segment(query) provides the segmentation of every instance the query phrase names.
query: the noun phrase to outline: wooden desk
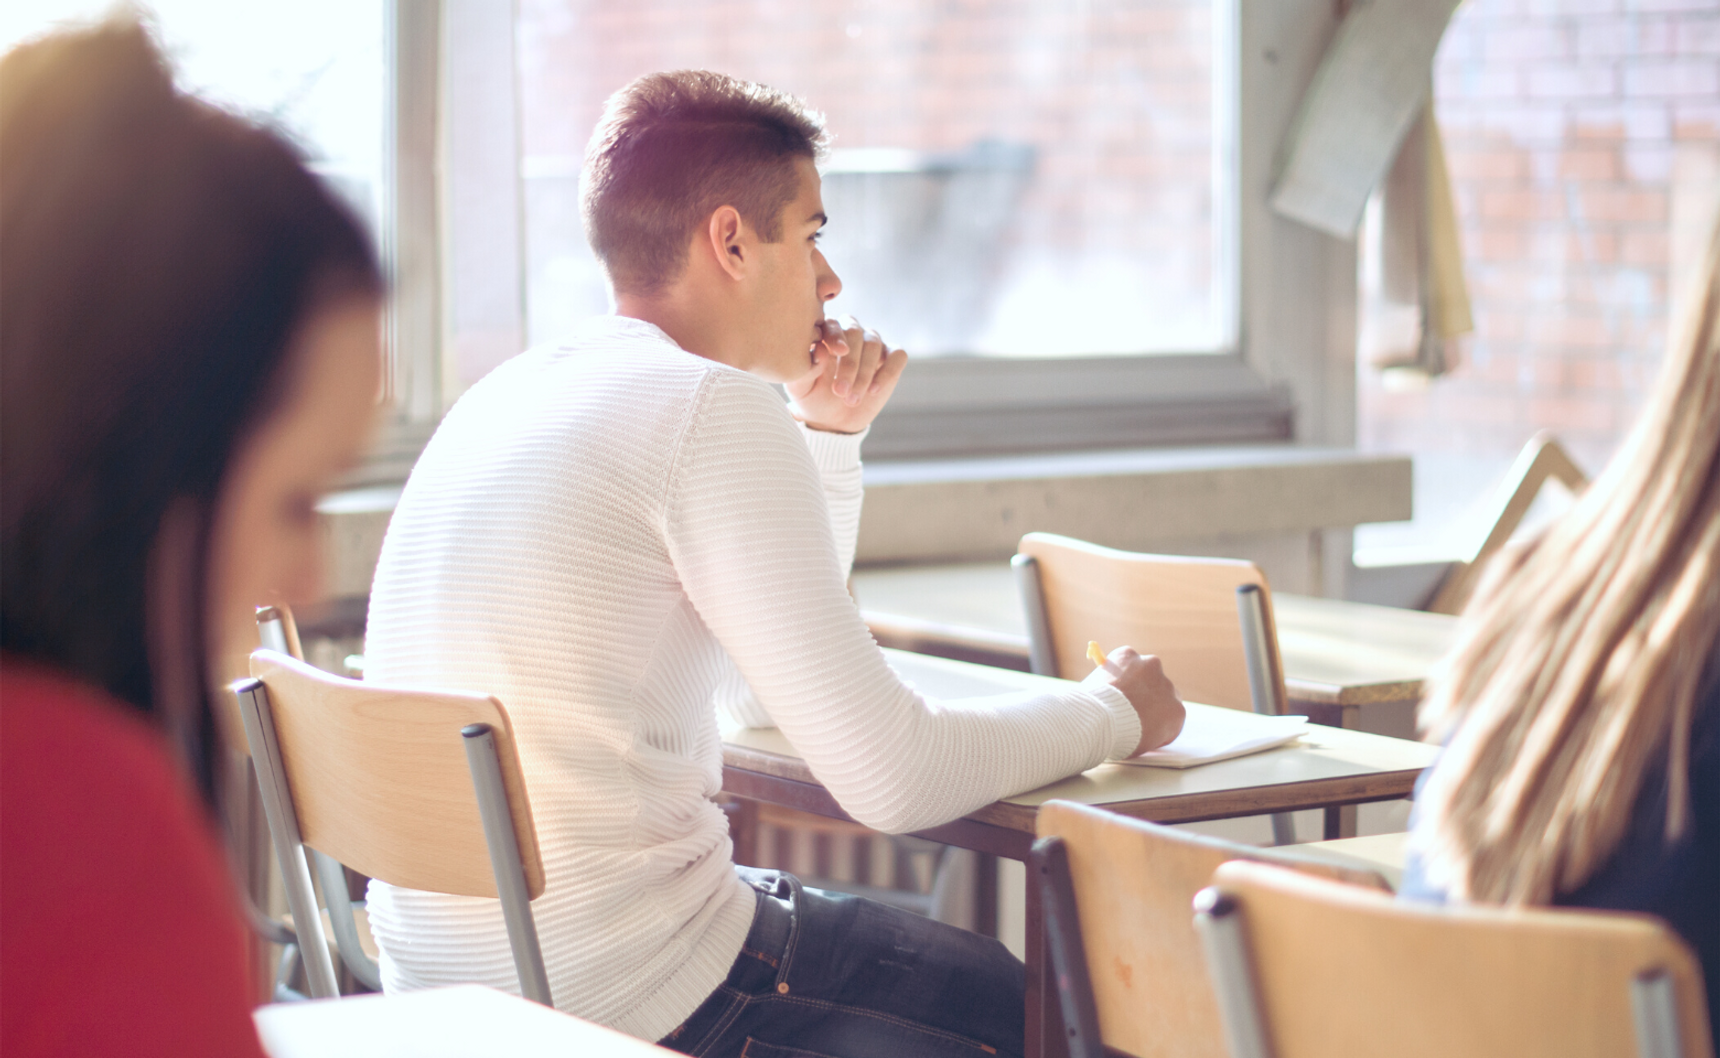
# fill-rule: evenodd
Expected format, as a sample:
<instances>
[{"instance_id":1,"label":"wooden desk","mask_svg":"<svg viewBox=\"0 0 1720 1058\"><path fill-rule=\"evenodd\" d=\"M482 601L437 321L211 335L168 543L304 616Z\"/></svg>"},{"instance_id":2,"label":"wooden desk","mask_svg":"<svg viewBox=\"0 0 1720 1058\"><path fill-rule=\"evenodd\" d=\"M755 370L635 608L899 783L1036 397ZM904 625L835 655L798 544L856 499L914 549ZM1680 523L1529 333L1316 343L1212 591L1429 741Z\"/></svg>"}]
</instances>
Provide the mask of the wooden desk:
<instances>
[{"instance_id":1,"label":"wooden desk","mask_svg":"<svg viewBox=\"0 0 1720 1058\"><path fill-rule=\"evenodd\" d=\"M1417 774L1435 759L1437 748L1423 743L1316 725L1297 745L1184 770L1106 763L1079 775L993 803L956 822L922 834L936 840L1024 861L1032 841L1038 806L1051 799L1070 800L1161 823L1191 822L1401 798L1410 792ZM737 795L839 818L848 818L778 729L727 729L724 733L725 790ZM892 649L885 651L893 668L925 694L941 698L995 695L1063 681ZM1190 702L1190 711L1215 708Z\"/></svg>"},{"instance_id":2,"label":"wooden desk","mask_svg":"<svg viewBox=\"0 0 1720 1058\"><path fill-rule=\"evenodd\" d=\"M1343 601L1275 593L1273 601L1291 706L1320 724L1357 728L1362 708L1380 705L1412 706L1420 697L1422 681L1455 640L1455 617ZM1013 668L1027 669L1028 635L1012 572L1005 562L863 570L853 574L853 590L864 617L882 645ZM1151 644L1132 644L1149 653Z\"/></svg>"},{"instance_id":3,"label":"wooden desk","mask_svg":"<svg viewBox=\"0 0 1720 1058\"><path fill-rule=\"evenodd\" d=\"M673 1053L651 1044L510 995L473 984L386 996L376 995L260 1006L253 1015L265 1052L273 1058L486 1058L495 1054L519 1058L564 1058L574 1055L596 1058L649 1058Z\"/></svg>"},{"instance_id":4,"label":"wooden desk","mask_svg":"<svg viewBox=\"0 0 1720 1058\"><path fill-rule=\"evenodd\" d=\"M1023 861L1032 845L1038 806L1053 798L1067 799L1158 822L1186 822L1401 798L1411 792L1416 776L1435 759L1436 746L1329 727L1315 727L1300 743L1240 758L1180 771L1111 764L988 805L964 818L919 834L929 839ZM849 818L779 731L772 729L729 729L724 732L724 790L740 796L843 819ZM1048 678L896 650L885 651L893 668L927 695L943 698L993 695L1051 683ZM1048 989L1038 886L1027 886L1028 1054L1060 1053L1061 1036L1054 992ZM1328 829L1335 827L1335 813L1328 812ZM1213 708L1190 703L1190 710Z\"/></svg>"}]
</instances>

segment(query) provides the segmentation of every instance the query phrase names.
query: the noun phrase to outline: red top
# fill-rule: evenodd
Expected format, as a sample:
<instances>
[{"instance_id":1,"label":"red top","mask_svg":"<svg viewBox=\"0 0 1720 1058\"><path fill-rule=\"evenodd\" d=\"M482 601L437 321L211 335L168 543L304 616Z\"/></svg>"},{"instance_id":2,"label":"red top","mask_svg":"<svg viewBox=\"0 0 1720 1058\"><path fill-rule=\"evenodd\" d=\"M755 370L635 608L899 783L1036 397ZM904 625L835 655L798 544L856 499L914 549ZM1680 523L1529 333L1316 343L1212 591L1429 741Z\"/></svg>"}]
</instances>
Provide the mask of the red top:
<instances>
[{"instance_id":1,"label":"red top","mask_svg":"<svg viewBox=\"0 0 1720 1058\"><path fill-rule=\"evenodd\" d=\"M262 1056L250 1013L252 1005L245 936L234 887L211 820L153 726L103 693L29 662L10 658L0 665L0 1053L10 1058L41 1055Z\"/></svg>"}]
</instances>

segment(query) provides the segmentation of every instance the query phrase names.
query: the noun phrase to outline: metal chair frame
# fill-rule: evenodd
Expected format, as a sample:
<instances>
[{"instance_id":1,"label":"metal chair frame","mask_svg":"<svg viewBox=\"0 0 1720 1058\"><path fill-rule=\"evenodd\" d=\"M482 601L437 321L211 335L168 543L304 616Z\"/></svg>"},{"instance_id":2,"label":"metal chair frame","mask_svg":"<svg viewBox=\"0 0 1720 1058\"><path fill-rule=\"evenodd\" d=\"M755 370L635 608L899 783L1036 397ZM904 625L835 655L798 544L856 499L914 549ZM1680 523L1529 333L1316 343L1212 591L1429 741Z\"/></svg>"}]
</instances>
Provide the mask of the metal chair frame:
<instances>
[{"instance_id":1,"label":"metal chair frame","mask_svg":"<svg viewBox=\"0 0 1720 1058\"><path fill-rule=\"evenodd\" d=\"M1268 632L1264 595L1259 585L1243 584L1236 587L1236 602L1243 641L1253 712L1264 715L1282 715L1287 705L1281 695L1281 682L1274 676L1280 669L1277 642ZM1025 612L1029 633L1031 671L1038 675L1061 676L1054 647L1049 615L1041 582L1038 560L1031 555L1017 554L1010 561ZM1280 812L1270 815L1275 845L1296 844L1292 814Z\"/></svg>"},{"instance_id":2,"label":"metal chair frame","mask_svg":"<svg viewBox=\"0 0 1720 1058\"><path fill-rule=\"evenodd\" d=\"M351 975L366 989L373 992L381 991L380 967L364 950L357 932L354 904L350 898L344 868L337 861L314 849L309 849L309 859L327 903L338 954ZM302 661L304 657L296 628L291 625L290 611L286 607L266 606L257 610L257 623L261 646ZM259 925L259 931L268 939L284 947L276 973L276 995L286 999L305 998L287 987L295 973L301 956L297 935L291 927L262 915L267 926ZM260 796L260 784L253 761L247 756L248 780ZM306 966L307 980L312 970Z\"/></svg>"},{"instance_id":3,"label":"metal chair frame","mask_svg":"<svg viewBox=\"0 0 1720 1058\"><path fill-rule=\"evenodd\" d=\"M1098 1016L1068 859L1067 847L1062 838L1052 836L1037 839L1031 848L1030 861L1034 884L1041 886L1045 936L1060 1004L1069 1058L1108 1058L1100 1034Z\"/></svg>"},{"instance_id":4,"label":"metal chair frame","mask_svg":"<svg viewBox=\"0 0 1720 1058\"><path fill-rule=\"evenodd\" d=\"M268 688L255 677L234 684L257 775L265 810L312 995L321 999L339 994L311 878L310 859L315 861L343 962L361 980L380 986L380 970L361 950L341 864L314 849L307 858L276 730ZM522 994L546 1006L553 1005L530 902L526 879L492 729L486 724L472 724L460 729Z\"/></svg>"}]
</instances>

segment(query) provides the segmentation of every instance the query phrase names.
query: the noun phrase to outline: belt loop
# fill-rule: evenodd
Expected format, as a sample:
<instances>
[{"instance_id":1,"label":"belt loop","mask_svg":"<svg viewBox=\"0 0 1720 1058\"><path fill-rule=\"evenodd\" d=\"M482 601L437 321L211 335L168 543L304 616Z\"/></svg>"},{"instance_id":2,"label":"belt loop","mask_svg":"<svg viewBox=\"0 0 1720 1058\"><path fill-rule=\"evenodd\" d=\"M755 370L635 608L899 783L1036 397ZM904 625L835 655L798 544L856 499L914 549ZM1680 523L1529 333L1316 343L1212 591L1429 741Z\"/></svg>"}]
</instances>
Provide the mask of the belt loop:
<instances>
[{"instance_id":1,"label":"belt loop","mask_svg":"<svg viewBox=\"0 0 1720 1058\"><path fill-rule=\"evenodd\" d=\"M754 890L757 904L753 926L749 932L747 946L772 967L775 973L771 983L776 995L789 994L788 967L795 946L802 909L802 888L797 878L788 872L743 867L736 869L744 882Z\"/></svg>"},{"instance_id":2,"label":"belt loop","mask_svg":"<svg viewBox=\"0 0 1720 1058\"><path fill-rule=\"evenodd\" d=\"M785 899L788 927L776 980L776 992L786 996L790 991L788 976L797 944L804 915L803 888L798 878L791 874L784 873L780 877L787 882L788 894Z\"/></svg>"}]
</instances>

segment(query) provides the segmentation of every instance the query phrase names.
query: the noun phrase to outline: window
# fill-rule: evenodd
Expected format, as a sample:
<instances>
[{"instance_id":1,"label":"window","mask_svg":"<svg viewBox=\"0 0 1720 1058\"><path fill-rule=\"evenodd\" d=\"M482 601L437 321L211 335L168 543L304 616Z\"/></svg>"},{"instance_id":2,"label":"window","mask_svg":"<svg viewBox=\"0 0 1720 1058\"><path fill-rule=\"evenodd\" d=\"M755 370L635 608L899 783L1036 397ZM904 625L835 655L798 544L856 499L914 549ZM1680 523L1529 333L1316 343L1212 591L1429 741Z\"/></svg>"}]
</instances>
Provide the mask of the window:
<instances>
[{"instance_id":1,"label":"window","mask_svg":"<svg viewBox=\"0 0 1720 1058\"><path fill-rule=\"evenodd\" d=\"M702 65L783 87L826 110L837 138L824 189L834 219L826 247L847 287L835 310L854 312L918 358L867 442L869 459L1159 444L1286 440L1294 434L1291 388L1322 391L1328 375L1311 367L1325 323L1284 332L1274 346L1277 382L1243 348L1242 174L1266 180L1267 158L1286 119L1283 83L1312 71L1276 62L1280 49L1298 57L1331 17L1255 18L1264 64L1244 78L1238 0L1019 0L1006 4L925 5L900 0L848 6L707 5L659 0L624 7L587 0L524 0L516 20L526 333L548 341L583 315L608 311L607 293L579 229L576 194L579 159L605 96L642 71ZM1265 325L1319 297L1329 262L1323 257L1256 299ZM1246 90L1262 96L1253 152L1245 150L1239 101ZM1328 433L1322 392L1315 392L1312 437ZM1264 263L1274 238L1256 238Z\"/></svg>"},{"instance_id":2,"label":"window","mask_svg":"<svg viewBox=\"0 0 1720 1058\"><path fill-rule=\"evenodd\" d=\"M370 228L396 292L388 320L386 395L389 407L369 460L349 477L353 483L403 481L444 406L440 382L435 259L436 228L433 152L411 149L434 140L434 106L423 106L423 93L399 93L392 86L419 80L434 86L435 64L396 62L399 40L422 41L425 20L396 17L396 0L249 0L241 4L212 0L153 0L145 10L176 69L181 88L277 130L297 144L309 164ZM99 19L111 6L109 0L16 0L0 9L0 47L5 47L66 21ZM408 16L430 9L429 29L435 31L434 7L400 0ZM396 114L395 98L409 98L403 114Z\"/></svg>"},{"instance_id":3,"label":"window","mask_svg":"<svg viewBox=\"0 0 1720 1058\"><path fill-rule=\"evenodd\" d=\"M384 130L385 126L384 5L380 0L303 0L234 4L216 0L155 0L151 5L162 43L175 64L182 88L281 131L301 148L311 165L375 232L380 232L384 213ZM97 19L113 6L105 0L11 0L0 14L0 51L65 21Z\"/></svg>"},{"instance_id":4,"label":"window","mask_svg":"<svg viewBox=\"0 0 1720 1058\"><path fill-rule=\"evenodd\" d=\"M697 0L647 0L622 6L587 0L527 0L517 16L528 266L528 321L533 341L552 341L578 318L607 309L607 293L574 209L581 155L607 95L654 69L708 68L785 88L826 112L835 148L823 172L827 255L845 283L832 313L851 312L918 356L976 355L1021 358L1218 351L1229 339L1218 291L1235 281L1219 267L1214 205L1213 0L1022 0L1005 4L811 3L787 16L770 0L714 8Z\"/></svg>"},{"instance_id":5,"label":"window","mask_svg":"<svg viewBox=\"0 0 1720 1058\"><path fill-rule=\"evenodd\" d=\"M907 0L787 7L765 0L715 7L690 0L522 0L518 6L471 0L223 4L162 0L161 26L192 84L271 117L307 146L317 166L375 217L394 285L390 340L394 413L360 482L400 481L445 407L498 362L610 305L577 221L577 164L604 97L646 70L702 64L793 90L829 112L836 148L826 172L830 256L847 282L840 304L916 354L916 363L867 441L869 459L1300 438L1347 444L1353 439L1353 383L1334 371L1334 353L1351 351L1343 290L1354 273L1351 249L1273 217L1239 188L1270 184L1271 160L1334 21L1324 0L1242 7L1240 0L1016 0L995 4L919 4ZM0 10L0 29L12 40L63 14L99 10L100 0L32 0Z\"/></svg>"},{"instance_id":6,"label":"window","mask_svg":"<svg viewBox=\"0 0 1720 1058\"><path fill-rule=\"evenodd\" d=\"M385 261L393 259L394 164L389 141L391 118L389 0L250 0L242 5L218 0L156 0L145 10L176 70L181 88L282 133L299 147L312 171L318 174L369 228ZM109 0L13 0L0 8L0 50L66 22L98 20L113 6ZM380 445L380 458L357 477L380 479L401 478L424 441L424 428L401 430L391 416ZM397 342L391 342L390 396L397 409L401 406L402 379L414 376L402 369Z\"/></svg>"},{"instance_id":7,"label":"window","mask_svg":"<svg viewBox=\"0 0 1720 1058\"><path fill-rule=\"evenodd\" d=\"M1471 554L1493 524L1495 490L1531 434L1548 428L1591 475L1615 455L1658 377L1681 285L1692 278L1720 196L1720 6L1598 8L1472 0L1455 11L1434 66L1434 92L1453 181L1476 329L1454 371L1419 388L1392 388L1377 370L1364 368L1359 392L1359 443L1365 450L1414 452L1416 476L1415 520L1358 530L1358 560L1382 565ZM1532 527L1564 506L1546 495L1525 523Z\"/></svg>"}]
</instances>

